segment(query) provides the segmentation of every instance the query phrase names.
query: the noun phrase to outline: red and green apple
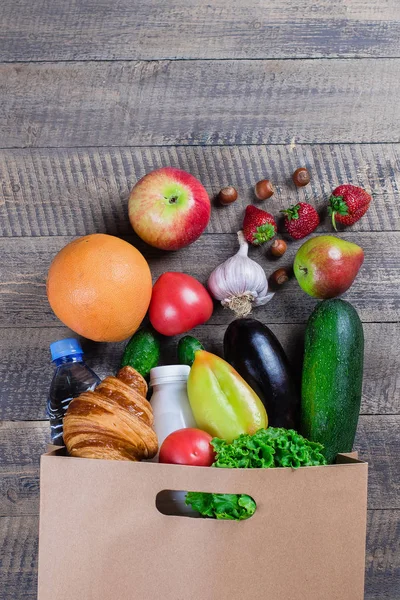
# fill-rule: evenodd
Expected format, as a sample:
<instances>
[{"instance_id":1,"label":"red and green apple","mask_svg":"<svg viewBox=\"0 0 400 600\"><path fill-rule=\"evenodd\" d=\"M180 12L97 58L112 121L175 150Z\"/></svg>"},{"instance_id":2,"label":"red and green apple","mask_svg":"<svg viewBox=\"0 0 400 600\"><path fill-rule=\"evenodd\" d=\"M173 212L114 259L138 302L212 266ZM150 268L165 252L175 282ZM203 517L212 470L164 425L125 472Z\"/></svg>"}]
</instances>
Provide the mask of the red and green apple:
<instances>
[{"instance_id":1,"label":"red and green apple","mask_svg":"<svg viewBox=\"0 0 400 600\"><path fill-rule=\"evenodd\" d=\"M199 180L185 171L170 167L165 167L153 171L144 176L132 189L129 200L129 218L133 228L140 238L150 245L165 250L177 250L191 244L203 233L209 221L211 210L210 200L206 190Z\"/></svg>"}]
</instances>

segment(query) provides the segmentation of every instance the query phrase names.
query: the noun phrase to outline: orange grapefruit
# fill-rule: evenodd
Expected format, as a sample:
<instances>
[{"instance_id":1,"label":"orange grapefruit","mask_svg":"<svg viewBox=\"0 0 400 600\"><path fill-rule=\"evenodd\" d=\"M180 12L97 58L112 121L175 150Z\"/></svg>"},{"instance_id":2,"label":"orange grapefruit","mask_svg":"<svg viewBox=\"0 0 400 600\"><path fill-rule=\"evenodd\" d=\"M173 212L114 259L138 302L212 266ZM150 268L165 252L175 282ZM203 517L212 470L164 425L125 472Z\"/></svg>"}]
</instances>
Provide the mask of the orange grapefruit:
<instances>
[{"instance_id":1,"label":"orange grapefruit","mask_svg":"<svg viewBox=\"0 0 400 600\"><path fill-rule=\"evenodd\" d=\"M50 267L47 280L47 294L50 305L57 317L66 325L78 334L95 341L121 341L132 335L140 325L147 311L151 297L152 281L149 267L144 257L134 246L114 236L103 234L92 234L75 240L64 247L55 257Z\"/></svg>"}]
</instances>

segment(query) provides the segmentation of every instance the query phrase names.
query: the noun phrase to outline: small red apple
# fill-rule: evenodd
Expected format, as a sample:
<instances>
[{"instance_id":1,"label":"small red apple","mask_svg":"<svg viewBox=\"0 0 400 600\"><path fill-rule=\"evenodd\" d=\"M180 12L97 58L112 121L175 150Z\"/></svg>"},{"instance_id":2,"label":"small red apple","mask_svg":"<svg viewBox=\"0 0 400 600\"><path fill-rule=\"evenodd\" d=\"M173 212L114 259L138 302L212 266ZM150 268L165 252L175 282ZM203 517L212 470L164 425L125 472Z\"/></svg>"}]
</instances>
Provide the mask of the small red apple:
<instances>
[{"instance_id":1,"label":"small red apple","mask_svg":"<svg viewBox=\"0 0 400 600\"><path fill-rule=\"evenodd\" d=\"M165 167L153 171L144 176L132 189L129 200L129 218L133 228L140 238L150 245L165 250L177 250L191 244L203 233L209 221L211 210L210 199L203 185L193 176L185 171L169 167Z\"/></svg>"}]
</instances>

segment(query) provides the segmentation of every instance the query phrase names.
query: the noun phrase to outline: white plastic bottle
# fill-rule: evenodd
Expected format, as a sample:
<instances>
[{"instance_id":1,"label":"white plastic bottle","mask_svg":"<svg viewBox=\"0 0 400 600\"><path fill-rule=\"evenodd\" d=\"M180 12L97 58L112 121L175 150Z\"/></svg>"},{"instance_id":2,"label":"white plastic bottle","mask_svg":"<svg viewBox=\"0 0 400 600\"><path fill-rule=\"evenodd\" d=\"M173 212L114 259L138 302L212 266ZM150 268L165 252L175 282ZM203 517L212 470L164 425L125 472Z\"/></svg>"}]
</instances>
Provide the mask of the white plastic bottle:
<instances>
[{"instance_id":1,"label":"white plastic bottle","mask_svg":"<svg viewBox=\"0 0 400 600\"><path fill-rule=\"evenodd\" d=\"M186 365L171 365L152 368L150 372L150 386L154 390L150 401L153 409L154 417L154 422L153 426L157 434L159 447L170 433L183 428L196 427L196 425L187 395L187 381L190 371L190 367ZM192 516L196 517L200 516L193 509L185 504L186 491L176 490L164 491L159 507L163 514ZM158 462L158 455L152 460Z\"/></svg>"},{"instance_id":2,"label":"white plastic bottle","mask_svg":"<svg viewBox=\"0 0 400 600\"><path fill-rule=\"evenodd\" d=\"M150 370L150 386L153 391L151 399L151 403L154 415L154 428L157 434L159 446L160 447L167 436L174 431L184 428L192 427L196 427L196 423L190 406L187 394L187 381L190 371L190 367L186 365L174 365L157 367Z\"/></svg>"}]
</instances>

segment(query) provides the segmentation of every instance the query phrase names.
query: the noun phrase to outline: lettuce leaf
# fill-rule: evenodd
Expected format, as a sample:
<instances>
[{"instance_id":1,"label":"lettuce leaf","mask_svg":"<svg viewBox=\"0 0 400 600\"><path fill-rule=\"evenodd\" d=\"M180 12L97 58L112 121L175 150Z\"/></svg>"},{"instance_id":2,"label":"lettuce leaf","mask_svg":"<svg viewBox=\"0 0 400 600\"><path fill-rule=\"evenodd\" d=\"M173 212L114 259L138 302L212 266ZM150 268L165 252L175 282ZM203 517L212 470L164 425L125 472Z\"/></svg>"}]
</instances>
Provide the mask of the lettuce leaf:
<instances>
[{"instance_id":1,"label":"lettuce leaf","mask_svg":"<svg viewBox=\"0 0 400 600\"><path fill-rule=\"evenodd\" d=\"M191 506L195 510L205 517L214 518L222 520L243 520L247 519L253 515L256 509L256 503L250 496L243 494L220 494L197 492L188 492L185 500L186 504Z\"/></svg>"},{"instance_id":2,"label":"lettuce leaf","mask_svg":"<svg viewBox=\"0 0 400 600\"><path fill-rule=\"evenodd\" d=\"M304 466L314 466L328 464L322 453L323 445L309 441L295 431L271 427L267 429L260 429L255 435L242 434L230 443L218 438L214 438L211 443L216 453L216 459L212 467L221 468L268 468L285 467L298 468ZM243 494L219 494L199 492L187 492L185 503L205 517L232 520L242 520L251 517L256 509L256 503L250 496Z\"/></svg>"},{"instance_id":3,"label":"lettuce leaf","mask_svg":"<svg viewBox=\"0 0 400 600\"><path fill-rule=\"evenodd\" d=\"M298 468L302 466L314 466L327 464L326 460L322 454L323 445L309 441L295 431L282 428L275 428L271 427L267 429L260 429L255 435L242 434L230 443L218 438L214 438L211 443L216 452L216 459L213 466L220 468L262 468L285 467Z\"/></svg>"}]
</instances>

